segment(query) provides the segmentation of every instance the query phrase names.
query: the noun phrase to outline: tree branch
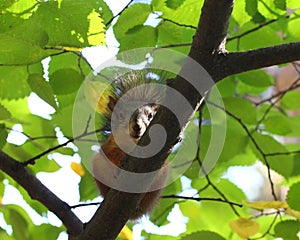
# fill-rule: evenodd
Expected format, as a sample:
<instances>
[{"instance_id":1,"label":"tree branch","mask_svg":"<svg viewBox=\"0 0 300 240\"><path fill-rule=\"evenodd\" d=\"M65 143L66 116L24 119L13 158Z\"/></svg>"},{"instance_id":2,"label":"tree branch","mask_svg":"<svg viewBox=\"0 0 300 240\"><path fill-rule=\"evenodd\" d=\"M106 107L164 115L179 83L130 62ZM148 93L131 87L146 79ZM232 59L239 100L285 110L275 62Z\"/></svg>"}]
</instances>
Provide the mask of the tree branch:
<instances>
[{"instance_id":1,"label":"tree branch","mask_svg":"<svg viewBox=\"0 0 300 240\"><path fill-rule=\"evenodd\" d=\"M300 60L300 42L291 43L285 44L269 47L253 50L243 52L229 53L224 56L219 56L222 63L217 66L221 67L216 71L218 75L213 78L216 80L220 80L228 76L239 73L247 71L261 68L290 62Z\"/></svg>"},{"instance_id":2,"label":"tree branch","mask_svg":"<svg viewBox=\"0 0 300 240\"><path fill-rule=\"evenodd\" d=\"M238 203L226 200L224 200L220 198L216 198L202 197L191 197L175 195L166 195L161 197L161 198L170 199L168 198L175 199L182 199L186 200L201 201L213 201L217 202L226 203L232 205L239 206L237 207L242 207L243 205Z\"/></svg>"},{"instance_id":3,"label":"tree branch","mask_svg":"<svg viewBox=\"0 0 300 240\"><path fill-rule=\"evenodd\" d=\"M44 205L58 217L63 223L66 227L68 231L71 236L77 236L82 232L83 228L83 224L71 210L68 204L61 200L54 194L44 185L31 173L24 167L22 163L16 161L0 150L0 169L11 177L27 191L31 198L36 200L40 202Z\"/></svg>"},{"instance_id":4,"label":"tree branch","mask_svg":"<svg viewBox=\"0 0 300 240\"><path fill-rule=\"evenodd\" d=\"M211 56L214 52L224 52L223 43L226 37L230 18L233 6L233 0L205 0L202 10L198 27L196 33L194 37L193 42L189 56L201 64L205 64L207 56ZM206 64L202 66L206 68ZM206 70L209 72L209 69Z\"/></svg>"},{"instance_id":5,"label":"tree branch","mask_svg":"<svg viewBox=\"0 0 300 240\"><path fill-rule=\"evenodd\" d=\"M168 135L165 144L160 152L154 156L146 159L139 159L127 156L125 160L124 169L131 172L149 172L161 168L174 145L180 140L180 135L198 107L202 98L199 92L185 80L178 76L174 80L170 82L169 86L177 90L189 101L193 111L184 108L180 117L185 124L179 125L177 118L174 114L167 109L160 107L154 119L151 123L148 129L153 125L158 124L164 127ZM126 193L111 189L94 216L87 225L84 232L80 237L81 240L110 239L115 239L118 234L129 218L133 213L138 205L144 194L142 193ZM194 38L189 56L190 57L202 64L207 56L220 49L220 45L226 36L228 24L233 4L233 0L205 0L201 18L198 29ZM141 139L139 145L146 146L147 142L148 130ZM146 179L143 184L146 193L148 187L153 179ZM189 63L187 62L182 69L185 72L189 72ZM172 100L166 92L166 99ZM203 53L207 55L203 58ZM208 30L213 28L215 31Z\"/></svg>"}]
</instances>

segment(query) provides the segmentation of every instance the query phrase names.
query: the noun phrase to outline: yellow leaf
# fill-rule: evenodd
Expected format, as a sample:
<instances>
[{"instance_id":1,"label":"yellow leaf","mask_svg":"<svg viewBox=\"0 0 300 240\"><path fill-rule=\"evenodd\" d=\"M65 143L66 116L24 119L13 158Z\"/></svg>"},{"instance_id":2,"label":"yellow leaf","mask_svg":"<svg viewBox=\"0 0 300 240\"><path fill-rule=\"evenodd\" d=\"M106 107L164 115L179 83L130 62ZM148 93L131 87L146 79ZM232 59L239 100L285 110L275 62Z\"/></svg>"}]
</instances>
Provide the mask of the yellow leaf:
<instances>
[{"instance_id":1,"label":"yellow leaf","mask_svg":"<svg viewBox=\"0 0 300 240\"><path fill-rule=\"evenodd\" d=\"M292 216L293 216L299 220L300 220L300 212L292 209L291 208L287 208L286 213Z\"/></svg>"},{"instance_id":2,"label":"yellow leaf","mask_svg":"<svg viewBox=\"0 0 300 240\"><path fill-rule=\"evenodd\" d=\"M72 170L80 176L82 177L85 173L85 172L81 164L80 163L72 162L71 165Z\"/></svg>"},{"instance_id":3,"label":"yellow leaf","mask_svg":"<svg viewBox=\"0 0 300 240\"><path fill-rule=\"evenodd\" d=\"M247 206L252 208L260 210L269 209L277 209L288 208L288 207L287 203L280 201L265 201L249 202L245 201L242 203Z\"/></svg>"},{"instance_id":4,"label":"yellow leaf","mask_svg":"<svg viewBox=\"0 0 300 240\"><path fill-rule=\"evenodd\" d=\"M255 234L258 233L259 229L259 224L252 220L240 217L238 220L234 220L230 222L230 228L242 238L246 239L250 236Z\"/></svg>"},{"instance_id":5,"label":"yellow leaf","mask_svg":"<svg viewBox=\"0 0 300 240\"><path fill-rule=\"evenodd\" d=\"M94 45L94 46L99 45L105 42L105 24L104 26L103 21L100 17L98 12L97 14L94 10L94 12L90 13L88 17L87 17L89 21L88 40L89 44Z\"/></svg>"},{"instance_id":6,"label":"yellow leaf","mask_svg":"<svg viewBox=\"0 0 300 240\"><path fill-rule=\"evenodd\" d=\"M132 232L130 228L129 228L125 225L119 234L118 237L122 239L123 240L133 240Z\"/></svg>"},{"instance_id":7,"label":"yellow leaf","mask_svg":"<svg viewBox=\"0 0 300 240\"><path fill-rule=\"evenodd\" d=\"M2 199L3 199L1 195L0 197L0 206L3 205Z\"/></svg>"}]
</instances>

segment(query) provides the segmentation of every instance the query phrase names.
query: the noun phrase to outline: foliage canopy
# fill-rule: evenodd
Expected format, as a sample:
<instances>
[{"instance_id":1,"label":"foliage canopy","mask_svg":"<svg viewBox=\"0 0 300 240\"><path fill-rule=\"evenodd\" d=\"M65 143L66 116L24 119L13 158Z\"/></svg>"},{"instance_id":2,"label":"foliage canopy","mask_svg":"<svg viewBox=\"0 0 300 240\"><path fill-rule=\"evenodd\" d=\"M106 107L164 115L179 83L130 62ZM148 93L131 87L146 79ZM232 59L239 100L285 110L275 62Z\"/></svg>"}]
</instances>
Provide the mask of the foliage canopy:
<instances>
[{"instance_id":1,"label":"foliage canopy","mask_svg":"<svg viewBox=\"0 0 300 240\"><path fill-rule=\"evenodd\" d=\"M15 160L28 163L28 169L35 175L41 172L56 172L61 168L53 154L57 153L67 156L81 155L80 150L70 144L77 136L72 136L72 110L78 90L86 77L94 70L82 53L83 49L106 44L105 37L108 30L112 29L119 46L119 52L141 47L168 48L188 54L198 23L203 1L185 0L149 1L133 3L127 6L118 14L114 16L108 4L101 0L71 0L47 1L25 0L3 0L0 4L0 149ZM269 71L259 69L230 76L216 84L223 98L225 109L215 106L218 112L227 114L225 143L215 168L203 178L198 177L201 167L201 159L205 156L211 135L210 115L206 107L197 113L185 132L186 139L197 139L196 133L201 129L201 138L196 152L193 145L183 143L186 161L192 161L191 167L183 174L184 180L177 180L165 189L160 203L150 217L150 221L160 227L169 224L168 215L176 204L186 219L186 231L178 237L154 235L143 230L142 235L146 239L273 239L280 237L285 240L299 239L300 197L300 119L299 115L300 103L300 63L293 63L290 67L295 73L293 79L280 79ZM226 48L230 52L243 51L298 41L300 37L300 2L296 0L236 0L229 25ZM46 223L36 226L26 211L17 205L1 205L0 212L6 223L12 226L12 231L9 235L4 226L0 226L0 238L4 240L56 239L61 232L66 231L64 226L57 227ZM266 186L264 190L271 198L250 202L243 190L223 176L233 167L242 166L251 166L259 161L266 166ZM79 188L81 202L92 200L99 195L90 173L79 164L73 163L69 167L81 177ZM25 190L4 172L0 172L0 200L8 185L15 186L28 204L41 216L46 216L48 209L40 203L31 199ZM48 118L31 112L28 106L29 97L33 92L54 109ZM26 139L21 143L15 143L7 140L10 134L16 132L16 125L21 127L20 134ZM279 198L277 190L284 187L290 187L286 198ZM194 195L184 195L186 182L190 182ZM282 177L279 183L273 183L274 171ZM278 81L287 81L283 88L279 88ZM281 65L275 70L279 72L287 66ZM176 151L169 156L171 160ZM131 230L134 223L128 225Z\"/></svg>"}]
</instances>

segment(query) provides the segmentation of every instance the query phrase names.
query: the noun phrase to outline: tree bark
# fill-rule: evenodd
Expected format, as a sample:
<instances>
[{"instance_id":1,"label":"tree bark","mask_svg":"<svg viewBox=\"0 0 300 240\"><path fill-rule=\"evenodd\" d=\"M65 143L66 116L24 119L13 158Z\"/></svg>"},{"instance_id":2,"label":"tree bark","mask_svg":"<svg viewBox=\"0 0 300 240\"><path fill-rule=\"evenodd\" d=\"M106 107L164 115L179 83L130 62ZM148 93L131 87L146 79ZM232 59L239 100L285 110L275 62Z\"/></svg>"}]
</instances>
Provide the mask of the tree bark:
<instances>
[{"instance_id":1,"label":"tree bark","mask_svg":"<svg viewBox=\"0 0 300 240\"><path fill-rule=\"evenodd\" d=\"M66 227L69 234L73 236L78 236L82 232L83 228L83 224L71 210L70 206L66 203L60 199L54 194L44 185L31 173L25 168L23 164L13 159L6 154L0 150L0 169L11 177L27 191L31 198L40 202L44 205L58 217L63 223Z\"/></svg>"}]
</instances>

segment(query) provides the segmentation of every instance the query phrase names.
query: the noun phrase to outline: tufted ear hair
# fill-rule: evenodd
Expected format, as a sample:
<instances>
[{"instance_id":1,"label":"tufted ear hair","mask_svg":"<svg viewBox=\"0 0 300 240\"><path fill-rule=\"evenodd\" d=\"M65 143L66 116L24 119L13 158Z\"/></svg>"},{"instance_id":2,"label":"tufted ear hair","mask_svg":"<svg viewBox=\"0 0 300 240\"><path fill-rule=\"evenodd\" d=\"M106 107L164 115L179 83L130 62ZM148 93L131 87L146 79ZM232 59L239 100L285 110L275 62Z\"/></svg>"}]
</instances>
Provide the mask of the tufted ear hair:
<instances>
[{"instance_id":1,"label":"tufted ear hair","mask_svg":"<svg viewBox=\"0 0 300 240\"><path fill-rule=\"evenodd\" d=\"M107 104L108 109L112 112L115 106L117 101L111 96L107 97L109 98L109 100Z\"/></svg>"}]
</instances>

